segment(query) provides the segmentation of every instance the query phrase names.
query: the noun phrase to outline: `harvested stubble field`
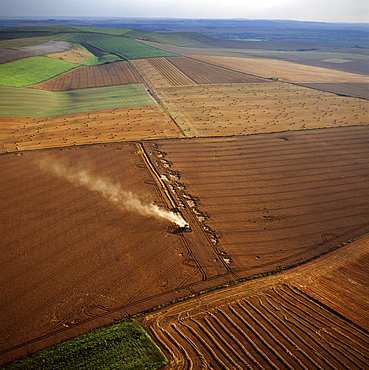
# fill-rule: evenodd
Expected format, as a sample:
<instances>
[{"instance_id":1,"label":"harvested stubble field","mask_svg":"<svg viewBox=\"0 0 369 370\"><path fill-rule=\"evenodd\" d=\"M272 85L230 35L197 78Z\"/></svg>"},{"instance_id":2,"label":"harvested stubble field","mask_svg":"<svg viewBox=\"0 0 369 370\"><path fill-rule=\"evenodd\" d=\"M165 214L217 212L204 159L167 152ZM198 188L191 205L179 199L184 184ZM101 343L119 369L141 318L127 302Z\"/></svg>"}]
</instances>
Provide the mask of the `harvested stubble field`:
<instances>
[{"instance_id":1,"label":"harvested stubble field","mask_svg":"<svg viewBox=\"0 0 369 370\"><path fill-rule=\"evenodd\" d=\"M186 217L191 225L198 224L208 235L221 260L226 262L230 270L239 278L276 269L300 262L326 251L340 243L369 231L368 215L369 211L368 153L369 126L354 127L288 132L227 138L207 138L145 143L145 147L157 158L154 162L158 167L158 172L171 180L169 185L180 203L188 212Z\"/></svg>"},{"instance_id":2,"label":"harvested stubble field","mask_svg":"<svg viewBox=\"0 0 369 370\"><path fill-rule=\"evenodd\" d=\"M167 202L146 164L141 147L133 143L120 144L108 144L0 155L1 178L0 183L2 216L0 230L2 237L2 247L0 277L1 312L0 323L0 363L6 362L113 321L189 294L193 285L203 280L206 273L211 276L227 272L224 266L217 267L217 263L212 264L216 256L212 250L202 252L204 235L201 231L188 233L188 238L181 234L173 234L170 221L139 214L113 203L121 191L115 192L119 185L124 193L129 191L140 197L144 204L152 202L165 209ZM67 179L69 175L91 179L91 187L100 187L102 192L93 191L84 186L75 186ZM67 166L68 171L61 178L40 170L38 164L40 160L43 165L60 171L60 167ZM111 203L100 194L110 194ZM217 280L224 282L228 279L224 277Z\"/></svg>"},{"instance_id":3,"label":"harvested stubble field","mask_svg":"<svg viewBox=\"0 0 369 370\"><path fill-rule=\"evenodd\" d=\"M323 92L287 83L277 82L262 83L185 86L157 89L156 93L185 135L189 137L200 136L217 136L238 135L273 132L291 130L302 130L315 128L359 125L368 124L368 102L362 99L338 96L328 92Z\"/></svg>"},{"instance_id":4,"label":"harvested stubble field","mask_svg":"<svg viewBox=\"0 0 369 370\"><path fill-rule=\"evenodd\" d=\"M157 105L145 106L104 110L88 112L42 119L32 118L0 118L0 153L26 150L30 150L107 142L142 140L160 138L171 138L184 137L180 131L161 106Z\"/></svg>"},{"instance_id":5,"label":"harvested stubble field","mask_svg":"<svg viewBox=\"0 0 369 370\"><path fill-rule=\"evenodd\" d=\"M304 65L285 61L269 59L255 58L243 58L219 56L192 55L191 57L204 61L247 73L268 78L277 78L286 82L299 83L369 83L369 76L359 74L351 73L324 68Z\"/></svg>"},{"instance_id":6,"label":"harvested stubble field","mask_svg":"<svg viewBox=\"0 0 369 370\"><path fill-rule=\"evenodd\" d=\"M277 78L282 81L300 84L318 89L346 95L369 99L369 76L359 73L353 73L326 68L295 63L287 61L258 58L227 57L223 56L199 55L191 55L191 57L204 61L247 73L268 78Z\"/></svg>"},{"instance_id":7,"label":"harvested stubble field","mask_svg":"<svg viewBox=\"0 0 369 370\"><path fill-rule=\"evenodd\" d=\"M132 62L146 82L152 89L175 86L204 84L227 83L246 83L263 82L264 80L256 77L199 61L184 57L165 57L161 58L153 58L134 60Z\"/></svg>"},{"instance_id":8,"label":"harvested stubble field","mask_svg":"<svg viewBox=\"0 0 369 370\"><path fill-rule=\"evenodd\" d=\"M97 66L83 66L59 76L39 84L31 86L31 87L43 90L54 91L66 91L70 90L88 88L119 85L139 83L139 82L135 73L130 66L127 61L122 61L120 62L110 63Z\"/></svg>"},{"instance_id":9,"label":"harvested stubble field","mask_svg":"<svg viewBox=\"0 0 369 370\"><path fill-rule=\"evenodd\" d=\"M213 292L141 317L140 321L155 339L170 360L165 369L237 369L281 368L298 369L339 369L343 368L358 369L366 368L369 354L367 343L369 339L367 313L369 308L365 288L369 278L358 271L368 265L369 257L368 248L369 238L355 242L325 256L286 272L274 276L247 282ZM347 299L354 299L348 310L345 302L337 291L345 291ZM354 323L357 318L362 326L358 326Z\"/></svg>"}]
</instances>

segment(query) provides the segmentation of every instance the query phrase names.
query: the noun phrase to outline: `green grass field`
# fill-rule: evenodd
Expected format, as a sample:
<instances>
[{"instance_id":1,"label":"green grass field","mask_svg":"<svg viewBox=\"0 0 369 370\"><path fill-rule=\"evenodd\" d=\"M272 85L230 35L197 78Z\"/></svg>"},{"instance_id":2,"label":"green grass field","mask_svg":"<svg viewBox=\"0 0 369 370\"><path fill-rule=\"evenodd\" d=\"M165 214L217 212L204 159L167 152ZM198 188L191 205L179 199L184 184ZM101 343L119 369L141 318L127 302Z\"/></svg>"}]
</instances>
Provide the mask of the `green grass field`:
<instances>
[{"instance_id":1,"label":"green grass field","mask_svg":"<svg viewBox=\"0 0 369 370\"><path fill-rule=\"evenodd\" d=\"M29 356L3 367L4 370L18 370L22 369L33 370L62 370L89 369L110 370L114 369L129 370L155 370L160 368L168 362L165 357L158 347L154 344L149 336L141 326L134 321L125 321L120 323L99 329L71 340Z\"/></svg>"},{"instance_id":2,"label":"green grass field","mask_svg":"<svg viewBox=\"0 0 369 370\"><path fill-rule=\"evenodd\" d=\"M132 30L131 29L115 28L94 27L77 26L73 26L72 28L79 31L84 32L98 33L112 35L122 35Z\"/></svg>"},{"instance_id":3,"label":"green grass field","mask_svg":"<svg viewBox=\"0 0 369 370\"><path fill-rule=\"evenodd\" d=\"M88 45L110 54L118 55L120 57L125 60L143 58L156 57L171 56L175 55L144 44L138 41L124 37L111 35L88 33L79 33L66 36L63 40L80 43L88 49Z\"/></svg>"},{"instance_id":4,"label":"green grass field","mask_svg":"<svg viewBox=\"0 0 369 370\"><path fill-rule=\"evenodd\" d=\"M0 113L2 117L21 117L44 118L84 112L108 109L142 106L153 105L154 103L140 84L132 84L128 85L124 85L103 87L74 90L63 92L52 92L28 88L0 87Z\"/></svg>"},{"instance_id":5,"label":"green grass field","mask_svg":"<svg viewBox=\"0 0 369 370\"><path fill-rule=\"evenodd\" d=\"M18 60L0 65L0 85L18 87L28 86L34 84L44 81L77 67L78 65L61 60L50 58L43 56L37 56Z\"/></svg>"},{"instance_id":6,"label":"green grass field","mask_svg":"<svg viewBox=\"0 0 369 370\"><path fill-rule=\"evenodd\" d=\"M191 32L162 33L151 32L142 30L131 30L124 34L125 38L126 37L148 41L178 46L186 46L200 43L208 41L213 39L213 38L202 34Z\"/></svg>"}]
</instances>

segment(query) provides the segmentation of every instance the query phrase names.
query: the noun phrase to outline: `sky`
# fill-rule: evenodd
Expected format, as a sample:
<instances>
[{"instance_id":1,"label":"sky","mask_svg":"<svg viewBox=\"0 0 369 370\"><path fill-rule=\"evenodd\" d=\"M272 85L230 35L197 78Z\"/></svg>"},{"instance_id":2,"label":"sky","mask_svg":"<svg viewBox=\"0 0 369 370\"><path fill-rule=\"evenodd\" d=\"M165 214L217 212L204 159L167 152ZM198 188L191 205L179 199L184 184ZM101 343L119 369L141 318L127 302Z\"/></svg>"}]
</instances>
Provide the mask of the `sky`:
<instances>
[{"instance_id":1,"label":"sky","mask_svg":"<svg viewBox=\"0 0 369 370\"><path fill-rule=\"evenodd\" d=\"M369 0L363 0L0 0L0 16L13 17L21 16L64 17L81 16L98 17L159 17L182 18L235 18L258 19L277 19L307 21L369 23Z\"/></svg>"}]
</instances>

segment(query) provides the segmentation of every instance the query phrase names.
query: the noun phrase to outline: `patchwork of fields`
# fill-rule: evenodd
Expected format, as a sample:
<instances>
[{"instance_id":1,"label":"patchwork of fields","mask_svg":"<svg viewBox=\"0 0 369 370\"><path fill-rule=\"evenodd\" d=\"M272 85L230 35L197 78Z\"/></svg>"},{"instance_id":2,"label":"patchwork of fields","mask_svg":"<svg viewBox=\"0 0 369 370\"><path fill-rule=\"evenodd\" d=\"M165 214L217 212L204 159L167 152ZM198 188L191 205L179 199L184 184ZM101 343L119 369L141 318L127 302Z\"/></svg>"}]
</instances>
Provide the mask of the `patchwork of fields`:
<instances>
[{"instance_id":1,"label":"patchwork of fields","mask_svg":"<svg viewBox=\"0 0 369 370\"><path fill-rule=\"evenodd\" d=\"M368 358L368 306L366 295L368 255L367 246L369 203L369 136L367 76L266 58L250 58L220 57L227 49L218 48L219 55L200 55L190 50L212 51L204 35L152 34L146 31L81 27L40 27L20 39L0 41L0 48L14 46L31 47L38 42L64 40L58 47L72 47L61 54L20 59L0 66L0 145L1 239L0 299L1 303L0 344L1 364L120 319L201 293L196 297L140 318L170 360L167 369L230 368L364 368ZM189 223L190 231L181 229L169 219L152 212L157 207L168 216L170 209ZM205 294L208 289L238 281L271 274L276 275ZM340 54L327 53L327 61L338 64ZM169 50L187 50L188 57L174 55ZM136 40L141 38L157 42L153 47ZM357 241L327 254L340 245L360 237ZM326 253L310 264L299 264ZM191 43L202 46L192 49Z\"/></svg>"}]
</instances>

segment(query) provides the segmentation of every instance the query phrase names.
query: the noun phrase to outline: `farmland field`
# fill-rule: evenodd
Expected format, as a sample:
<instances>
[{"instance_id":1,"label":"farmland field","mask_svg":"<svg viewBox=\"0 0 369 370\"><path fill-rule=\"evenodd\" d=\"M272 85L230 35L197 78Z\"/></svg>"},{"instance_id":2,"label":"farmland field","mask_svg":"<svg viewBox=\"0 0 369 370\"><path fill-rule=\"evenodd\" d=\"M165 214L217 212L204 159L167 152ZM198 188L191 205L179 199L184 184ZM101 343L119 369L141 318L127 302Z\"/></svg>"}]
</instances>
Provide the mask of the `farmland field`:
<instances>
[{"instance_id":1,"label":"farmland field","mask_svg":"<svg viewBox=\"0 0 369 370\"><path fill-rule=\"evenodd\" d=\"M27 46L51 40L57 47L75 46L61 54L34 57L0 65L0 83L12 86L0 86L0 204L1 212L0 307L0 365L111 323L147 311L140 319L171 361L166 369L322 368L364 369L369 356L367 282L369 220L369 150L368 77L362 66L368 57L363 47L334 50L322 43L315 51L298 51L298 41L291 52L267 48L289 42L270 41L254 50L235 41L218 42L197 33L155 33L139 30L80 27L34 27L0 30L0 46Z\"/></svg>"},{"instance_id":2,"label":"farmland field","mask_svg":"<svg viewBox=\"0 0 369 370\"><path fill-rule=\"evenodd\" d=\"M98 110L150 105L155 103L143 88L141 84L129 84L125 85L108 86L57 92L53 92L34 89L6 87L0 87L0 95L2 98L0 105L2 107L1 116L10 117L28 117L47 118L76 113L94 111Z\"/></svg>"},{"instance_id":3,"label":"farmland field","mask_svg":"<svg viewBox=\"0 0 369 370\"><path fill-rule=\"evenodd\" d=\"M79 63L84 61L94 56L93 54L92 54L84 48L77 44L73 44L73 46L69 49L65 51L61 51L59 52L53 51L48 54L45 54L46 56L51 58L58 59L73 63Z\"/></svg>"},{"instance_id":4,"label":"farmland field","mask_svg":"<svg viewBox=\"0 0 369 370\"><path fill-rule=\"evenodd\" d=\"M69 370L93 368L97 366L102 370L109 370L116 368L128 370L134 368L138 368L155 370L160 368L167 362L164 356L160 350L153 342L149 336L137 322L129 320L128 320L101 328L68 341L25 358L23 358L4 367L5 370L28 369L40 369L41 366L43 370Z\"/></svg>"},{"instance_id":5,"label":"farmland field","mask_svg":"<svg viewBox=\"0 0 369 370\"><path fill-rule=\"evenodd\" d=\"M74 114L42 119L28 118L0 118L0 153L22 150L31 150L56 147L60 147L107 142L139 140L161 138L171 138L184 137L179 129L159 105L144 106L113 109Z\"/></svg>"},{"instance_id":6,"label":"farmland field","mask_svg":"<svg viewBox=\"0 0 369 370\"><path fill-rule=\"evenodd\" d=\"M33 56L43 55L47 53L52 53L65 52L69 49L71 49L72 45L70 42L62 41L50 41L39 44L35 46L20 47L6 48L0 48L0 64L7 63L16 60Z\"/></svg>"},{"instance_id":7,"label":"farmland field","mask_svg":"<svg viewBox=\"0 0 369 370\"><path fill-rule=\"evenodd\" d=\"M160 174L171 179L171 173L176 174L177 179L172 179L170 185L182 206L187 209L190 224L199 223L212 240L215 249L222 252L229 268L235 273L241 275L271 270L312 257L344 241L368 231L369 193L367 156L369 152L367 143L369 126L299 131L247 136L157 142L144 144L153 156L158 152L159 158L154 161Z\"/></svg>"},{"instance_id":8,"label":"farmland field","mask_svg":"<svg viewBox=\"0 0 369 370\"><path fill-rule=\"evenodd\" d=\"M70 72L36 85L32 86L34 88L51 91L66 91L70 90L105 86L109 86L129 84L137 83L138 81L137 76L126 61L111 63L98 66L88 66L80 67Z\"/></svg>"},{"instance_id":9,"label":"farmland field","mask_svg":"<svg viewBox=\"0 0 369 370\"><path fill-rule=\"evenodd\" d=\"M78 65L61 60L40 56L35 56L0 65L0 85L19 87L26 86L38 83L77 67Z\"/></svg>"},{"instance_id":10,"label":"farmland field","mask_svg":"<svg viewBox=\"0 0 369 370\"><path fill-rule=\"evenodd\" d=\"M128 38L118 36L102 34L81 33L77 33L63 38L64 40L79 43L83 45L88 44L100 50L108 53L117 55L122 58L127 60L131 59L153 57L169 56L174 54L163 51Z\"/></svg>"},{"instance_id":11,"label":"farmland field","mask_svg":"<svg viewBox=\"0 0 369 370\"><path fill-rule=\"evenodd\" d=\"M268 78L277 78L286 82L301 83L334 83L338 82L343 83L369 83L369 76L345 72L324 68L311 66L307 66L290 62L270 59L252 58L244 58L216 56L205 56L193 55L194 58L249 73Z\"/></svg>"},{"instance_id":12,"label":"farmland field","mask_svg":"<svg viewBox=\"0 0 369 370\"><path fill-rule=\"evenodd\" d=\"M182 235L168 232L169 221L138 214L109 202L97 192L73 185L69 182L39 169L39 161L68 164L72 171L87 170L98 180L121 184L122 189L132 192L147 204L154 202L165 209L167 203L159 191L145 164L141 150L135 143L120 144L105 144L45 151L25 152L21 155L9 154L0 157L1 175L1 206L4 211L1 224L2 252L0 275L1 305L0 332L3 340L0 344L1 361L5 362L119 319L188 294L192 283L201 280L201 273L195 265L192 249ZM20 230L16 235L9 231Z\"/></svg>"},{"instance_id":13,"label":"farmland field","mask_svg":"<svg viewBox=\"0 0 369 370\"><path fill-rule=\"evenodd\" d=\"M365 178L367 171L367 126L228 138L168 140L143 143L143 147L136 143L105 144L52 150L4 154L0 157L3 218L1 228L3 247L1 277L2 312L1 335L7 340L1 344L1 353L5 362L112 321L229 281L289 266L314 256L368 231L368 184ZM96 191L74 186L65 180L40 171L36 163L41 160L69 164L72 172L84 168L99 178L106 178L150 202L154 202L164 209L173 205L182 206L182 213L193 231L188 233L173 233L170 222L136 214L126 209L121 210L103 199ZM171 202L158 181L165 181L171 195ZM8 230L19 230L16 237ZM154 170L147 164L151 160Z\"/></svg>"},{"instance_id":14,"label":"farmland field","mask_svg":"<svg viewBox=\"0 0 369 370\"><path fill-rule=\"evenodd\" d=\"M368 283L356 269L364 267L368 262L368 237L365 241L356 242L320 259L305 265L301 271L301 266L289 272L266 278L243 283L231 288L225 288L145 316L140 320L150 332L170 360L165 369L234 368L242 369L275 368L304 369L320 368L324 369L341 368L361 369L366 368L366 360L369 354L367 346L368 336L368 320L363 330L351 321L353 312L346 311L347 316L339 316L331 307L338 308L331 296L337 286L337 277L341 282L341 287L351 291L349 297L355 298L354 310L359 308L359 316L364 314L369 309L362 283ZM323 304L305 292L312 284L323 302ZM349 270L350 279L343 277L342 269ZM325 279L335 284L331 287L320 282Z\"/></svg>"},{"instance_id":15,"label":"farmland field","mask_svg":"<svg viewBox=\"0 0 369 370\"><path fill-rule=\"evenodd\" d=\"M169 57L165 58L152 58L135 60L132 62L144 79L153 89L163 87L200 84L233 83L249 83L264 82L265 80L246 74L226 69L191 59L182 57Z\"/></svg>"},{"instance_id":16,"label":"farmland field","mask_svg":"<svg viewBox=\"0 0 369 370\"><path fill-rule=\"evenodd\" d=\"M300 130L324 127L332 127L368 124L368 105L366 100L348 97L338 96L334 94L285 83L272 81L264 83L182 86L157 89L156 93L186 136L213 136L238 135L273 132L291 130Z\"/></svg>"},{"instance_id":17,"label":"farmland field","mask_svg":"<svg viewBox=\"0 0 369 370\"><path fill-rule=\"evenodd\" d=\"M268 59L231 57L203 55L192 55L194 58L248 73L268 78L277 78L282 81L296 83L322 90L330 91L334 93L349 95L356 97L369 98L369 76L364 74L360 74L360 72L354 73L326 68L295 63L287 61Z\"/></svg>"}]
</instances>

